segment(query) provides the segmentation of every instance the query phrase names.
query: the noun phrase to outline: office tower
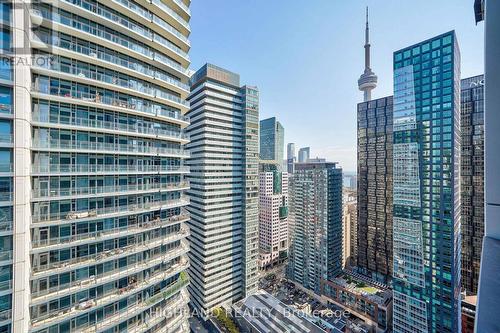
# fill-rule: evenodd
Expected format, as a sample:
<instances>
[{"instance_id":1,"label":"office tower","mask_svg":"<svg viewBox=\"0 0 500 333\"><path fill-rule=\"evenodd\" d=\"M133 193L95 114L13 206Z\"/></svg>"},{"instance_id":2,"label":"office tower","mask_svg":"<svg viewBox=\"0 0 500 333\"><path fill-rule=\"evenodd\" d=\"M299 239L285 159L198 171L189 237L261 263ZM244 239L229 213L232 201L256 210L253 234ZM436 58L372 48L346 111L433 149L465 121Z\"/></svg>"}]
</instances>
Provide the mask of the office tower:
<instances>
[{"instance_id":1,"label":"office tower","mask_svg":"<svg viewBox=\"0 0 500 333\"><path fill-rule=\"evenodd\" d=\"M332 279L340 273L342 268L342 171L335 163L299 163L290 182L290 214L293 215L294 222L287 273L289 278L305 287L320 294L320 279L328 280Z\"/></svg>"},{"instance_id":2,"label":"office tower","mask_svg":"<svg viewBox=\"0 0 500 333\"><path fill-rule=\"evenodd\" d=\"M1 261L0 332L78 332L155 331L160 328L188 332L187 315L181 311L187 308L187 227L183 224L188 218L184 208L189 203L184 194L187 189L184 145L188 140L183 129L189 124L184 115L190 108L185 100L189 92L187 69L189 65L189 1L118 2L100 1L2 2L2 57L13 58L13 62L2 61L0 87L1 149L0 241Z\"/></svg>"},{"instance_id":3,"label":"office tower","mask_svg":"<svg viewBox=\"0 0 500 333\"><path fill-rule=\"evenodd\" d=\"M288 174L285 172L281 172L279 166L275 164L271 164L261 163L259 175L259 247L262 257L269 257L268 262L271 264L286 258L288 251Z\"/></svg>"},{"instance_id":4,"label":"office tower","mask_svg":"<svg viewBox=\"0 0 500 333\"><path fill-rule=\"evenodd\" d=\"M462 289L471 294L477 295L477 289L483 238L484 234L484 76L481 75L461 80L461 167L461 208L462 214L461 218L462 236Z\"/></svg>"},{"instance_id":5,"label":"office tower","mask_svg":"<svg viewBox=\"0 0 500 333\"><path fill-rule=\"evenodd\" d=\"M294 170L294 163L296 162L295 149L295 144L293 143L289 143L287 146L287 171L289 175L293 174Z\"/></svg>"},{"instance_id":6,"label":"office tower","mask_svg":"<svg viewBox=\"0 0 500 333\"><path fill-rule=\"evenodd\" d=\"M363 91L364 97L364 102L371 101L371 92L377 85L377 77L370 67L370 48L371 46L369 42L369 34L368 11L368 6L366 9L366 18L365 39L365 43L364 47L365 51L365 68L363 73L358 80L358 87L360 91Z\"/></svg>"},{"instance_id":7,"label":"office tower","mask_svg":"<svg viewBox=\"0 0 500 333\"><path fill-rule=\"evenodd\" d=\"M263 120L260 121L260 160L269 161L275 161L279 165L280 169L284 159L284 129L280 122L277 121L275 117L274 117Z\"/></svg>"},{"instance_id":8,"label":"office tower","mask_svg":"<svg viewBox=\"0 0 500 333\"><path fill-rule=\"evenodd\" d=\"M460 55L455 33L452 31L395 52L394 57L393 176L393 244L394 332L460 332L460 254L461 250L460 227L460 159Z\"/></svg>"},{"instance_id":9,"label":"office tower","mask_svg":"<svg viewBox=\"0 0 500 333\"><path fill-rule=\"evenodd\" d=\"M393 162L392 148L393 136L392 129L393 107L393 98L390 96L358 104L358 178L358 184L357 201L358 205L357 246L357 255L355 264L357 272L367 276L374 280L384 283L388 283L392 276L392 255L393 245L392 241L393 187L392 180L393 170L392 166Z\"/></svg>"},{"instance_id":10,"label":"office tower","mask_svg":"<svg viewBox=\"0 0 500 333\"><path fill-rule=\"evenodd\" d=\"M298 162L300 163L304 163L308 162L308 161L310 157L310 148L308 147L303 147L305 148L300 148L298 154Z\"/></svg>"},{"instance_id":11,"label":"office tower","mask_svg":"<svg viewBox=\"0 0 500 333\"><path fill-rule=\"evenodd\" d=\"M478 298L475 327L475 332L500 332L500 322L498 318L498 302L500 295L500 268L498 264L500 260L500 185L500 161L498 151L500 139L500 114L497 109L500 104L500 64L498 60L500 56L500 45L498 41L500 37L500 2L492 0L476 0L474 6L476 17L476 22L484 20L485 42L485 85L484 89L485 125L484 157L485 169L485 223L479 282Z\"/></svg>"},{"instance_id":12,"label":"office tower","mask_svg":"<svg viewBox=\"0 0 500 333\"><path fill-rule=\"evenodd\" d=\"M190 199L189 211L191 215L189 223L191 234L189 238L191 263L190 270L191 284L189 288L193 305L199 311L208 311L219 305L231 304L253 293L257 286L258 228L258 112L259 96L257 88L246 86L240 87L239 75L211 64L205 64L191 78L191 93L189 97L191 108L188 114L191 121L188 131L191 141L188 145L191 156L188 162L191 168L190 181L191 187L189 191Z\"/></svg>"}]
</instances>

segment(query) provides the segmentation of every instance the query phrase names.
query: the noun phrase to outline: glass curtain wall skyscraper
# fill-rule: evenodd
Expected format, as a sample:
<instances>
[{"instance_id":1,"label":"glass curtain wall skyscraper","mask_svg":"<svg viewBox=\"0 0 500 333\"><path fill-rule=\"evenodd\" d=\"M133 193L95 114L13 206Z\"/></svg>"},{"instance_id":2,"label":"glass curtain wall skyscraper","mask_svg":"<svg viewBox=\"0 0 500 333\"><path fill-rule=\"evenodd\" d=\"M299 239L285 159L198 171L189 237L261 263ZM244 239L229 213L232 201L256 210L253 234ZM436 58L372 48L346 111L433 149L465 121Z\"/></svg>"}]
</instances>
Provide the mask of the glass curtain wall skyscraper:
<instances>
[{"instance_id":1,"label":"glass curtain wall skyscraper","mask_svg":"<svg viewBox=\"0 0 500 333\"><path fill-rule=\"evenodd\" d=\"M463 79L461 83L461 208L462 214L461 218L462 234L462 289L471 294L477 294L482 246L482 242L484 234L484 75Z\"/></svg>"},{"instance_id":2,"label":"glass curtain wall skyscraper","mask_svg":"<svg viewBox=\"0 0 500 333\"><path fill-rule=\"evenodd\" d=\"M293 174L294 170L294 163L296 162L295 149L295 144L293 143L288 143L287 148L287 171L289 175Z\"/></svg>"},{"instance_id":3,"label":"glass curtain wall skyscraper","mask_svg":"<svg viewBox=\"0 0 500 333\"><path fill-rule=\"evenodd\" d=\"M190 18L189 1L157 1L139 3L124 1L64 1L49 2L2 2L2 24L12 27L3 37L4 56L16 58L12 68L2 59L0 86L1 173L0 249L13 251L1 261L2 295L14 295L1 300L0 332L77 332L156 331L161 329L188 332L186 309L188 301L187 252L188 218L184 207L189 203L184 194L187 189L184 145L189 141L184 129L188 124L188 82ZM12 176L15 180L15 192L8 197ZM13 214L8 210L9 202L17 206ZM13 270L3 269L4 264L10 263Z\"/></svg>"},{"instance_id":4,"label":"glass curtain wall skyscraper","mask_svg":"<svg viewBox=\"0 0 500 333\"><path fill-rule=\"evenodd\" d=\"M266 119L260 121L260 159L264 161L274 161L281 167L283 163L284 159L284 129L280 122L277 121L275 117L270 118Z\"/></svg>"},{"instance_id":5,"label":"glass curtain wall skyscraper","mask_svg":"<svg viewBox=\"0 0 500 333\"><path fill-rule=\"evenodd\" d=\"M414 333L419 332L458 332L460 328L460 255L461 251L460 228L460 167L460 55L455 33L452 31L403 49L394 53L393 179L393 229L394 263L393 279L394 295L394 332Z\"/></svg>"},{"instance_id":6,"label":"glass curtain wall skyscraper","mask_svg":"<svg viewBox=\"0 0 500 333\"><path fill-rule=\"evenodd\" d=\"M189 288L192 303L197 310L206 314L215 307L222 305L229 305L253 293L257 288L258 230L258 161L259 146L258 148L259 122L258 118L259 94L257 88L249 86L241 87L239 75L211 64L206 64L191 77L191 93L189 97L191 108L189 112L191 123L188 130L191 140L188 146L191 155L189 162L191 173L189 177L191 187L189 191L190 199L189 211L191 215L190 223L190 268L191 284Z\"/></svg>"},{"instance_id":7,"label":"glass curtain wall skyscraper","mask_svg":"<svg viewBox=\"0 0 500 333\"><path fill-rule=\"evenodd\" d=\"M358 272L382 283L388 283L392 276L393 244L392 240L393 188L392 176L393 172L393 154L392 150L393 142L392 122L393 116L393 97L391 96L358 104L358 173L357 202L358 216L356 229L356 255L353 261Z\"/></svg>"},{"instance_id":8,"label":"glass curtain wall skyscraper","mask_svg":"<svg viewBox=\"0 0 500 333\"><path fill-rule=\"evenodd\" d=\"M307 163L310 158L310 147L303 147L305 148L300 148L298 152L298 162L301 163Z\"/></svg>"}]
</instances>

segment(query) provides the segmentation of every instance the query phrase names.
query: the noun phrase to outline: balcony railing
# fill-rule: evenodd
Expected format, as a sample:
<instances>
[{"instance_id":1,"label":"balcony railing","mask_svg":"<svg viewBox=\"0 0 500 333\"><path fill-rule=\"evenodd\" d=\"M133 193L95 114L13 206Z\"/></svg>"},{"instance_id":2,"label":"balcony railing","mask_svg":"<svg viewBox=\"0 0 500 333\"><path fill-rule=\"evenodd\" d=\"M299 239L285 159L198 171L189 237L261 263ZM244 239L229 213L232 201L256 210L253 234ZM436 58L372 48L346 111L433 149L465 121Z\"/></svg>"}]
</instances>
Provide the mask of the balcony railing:
<instances>
[{"instance_id":1,"label":"balcony railing","mask_svg":"<svg viewBox=\"0 0 500 333\"><path fill-rule=\"evenodd\" d=\"M150 210L173 207L184 206L190 203L186 196L182 196L178 199L174 199L166 201L149 202L138 204L129 204L121 206L97 208L95 209L79 211L67 212L45 213L36 213L32 215L32 221L36 223L39 222L66 220L72 220L88 218L96 218L102 216L123 212L133 212L143 210Z\"/></svg>"},{"instance_id":2,"label":"balcony railing","mask_svg":"<svg viewBox=\"0 0 500 333\"><path fill-rule=\"evenodd\" d=\"M140 284L136 284L133 288L129 288L125 291L120 292L119 290L113 291L106 295L97 299L88 300L70 308L60 309L60 311L49 313L31 320L32 325L36 327L37 326L43 324L45 325L50 323L59 322L66 319L68 317L78 316L90 311L91 309L104 306L113 302L120 298L129 296L137 291L141 288L144 289L151 286L160 281L166 275L160 274L155 277L159 281L151 280L144 281ZM182 289L182 288L190 282L187 278L182 277L164 289L154 296L145 300L142 304L146 304L151 305L152 303L147 301L161 294L169 294L166 298L171 296ZM179 275L184 276L188 274L182 271Z\"/></svg>"},{"instance_id":3,"label":"balcony railing","mask_svg":"<svg viewBox=\"0 0 500 333\"><path fill-rule=\"evenodd\" d=\"M167 13L174 18L182 25L188 30L190 30L189 23L182 17L166 5L160 0L153 0L152 3L157 6L165 12Z\"/></svg>"},{"instance_id":4,"label":"balcony railing","mask_svg":"<svg viewBox=\"0 0 500 333\"><path fill-rule=\"evenodd\" d=\"M111 327L115 326L124 321L144 311L152 306L145 301L137 301L134 305L128 307L124 310L116 312L108 317L107 317L101 322L95 325L88 325L88 328L80 327L82 333L89 333L98 331L102 331ZM179 288L178 293L180 289L179 297L172 299L167 301L163 308L172 310L180 307L185 305L188 300L186 296L182 293L183 288ZM187 282L184 287L190 283ZM171 296L175 295L174 291ZM164 289L171 288L168 287Z\"/></svg>"},{"instance_id":5,"label":"balcony railing","mask_svg":"<svg viewBox=\"0 0 500 333\"><path fill-rule=\"evenodd\" d=\"M187 220L189 218L189 214L183 210L183 213L179 215L163 219L157 218L148 222L136 225L132 225L100 231L91 232L78 235L59 237L54 237L47 239L39 239L36 237L32 242L33 249L55 245L73 244L109 237L116 238L135 233L148 231L160 227L167 226L174 223ZM186 234L190 231L189 230L183 229Z\"/></svg>"},{"instance_id":6,"label":"balcony railing","mask_svg":"<svg viewBox=\"0 0 500 333\"><path fill-rule=\"evenodd\" d=\"M9 144L13 143L13 135L9 134L0 134L0 144Z\"/></svg>"},{"instance_id":7,"label":"balcony railing","mask_svg":"<svg viewBox=\"0 0 500 333\"><path fill-rule=\"evenodd\" d=\"M0 221L0 232L12 231L12 225L13 224L12 220L8 221Z\"/></svg>"},{"instance_id":8,"label":"balcony railing","mask_svg":"<svg viewBox=\"0 0 500 333\"><path fill-rule=\"evenodd\" d=\"M8 310L0 311L0 322L10 320L12 317L12 310L10 309Z\"/></svg>"},{"instance_id":9,"label":"balcony railing","mask_svg":"<svg viewBox=\"0 0 500 333\"><path fill-rule=\"evenodd\" d=\"M40 141L35 138L32 143L32 148L41 149L58 149L75 150L79 151L83 150L87 150L105 152L119 152L161 155L178 155L185 158L189 158L189 153L187 150L181 149L133 144L106 143L102 142L77 141L67 140L56 140Z\"/></svg>"},{"instance_id":10,"label":"balcony railing","mask_svg":"<svg viewBox=\"0 0 500 333\"><path fill-rule=\"evenodd\" d=\"M102 252L81 257L77 257L62 261L57 261L44 264L32 264L32 273L36 274L47 270L60 269L65 271L70 270L77 266L84 264L96 264L109 261L115 259L127 256L134 253L138 253L150 249L152 249L163 244L171 243L172 242L183 239L187 236L188 232L185 228L179 231L166 236L159 235L141 243L132 244L127 246L104 251Z\"/></svg>"},{"instance_id":11,"label":"balcony railing","mask_svg":"<svg viewBox=\"0 0 500 333\"><path fill-rule=\"evenodd\" d=\"M162 116L183 121L188 121L186 117L182 116L179 112L175 112L163 109L158 105L147 103L139 99L135 98L120 99L109 96L104 96L98 93L91 93L73 90L69 91L64 91L61 89L49 89L49 87L36 83L32 87L32 91L53 96L75 99L84 102L88 102L122 108L130 110L142 112L158 116ZM188 106L184 101L183 105Z\"/></svg>"},{"instance_id":12,"label":"balcony railing","mask_svg":"<svg viewBox=\"0 0 500 333\"><path fill-rule=\"evenodd\" d=\"M189 166L161 165L115 165L93 164L80 164L70 165L60 164L42 165L34 164L32 167L32 173L45 173L49 174L56 173L118 173L125 172L123 173L142 172L146 173L149 172L153 173L170 172L175 172L184 173L189 172Z\"/></svg>"},{"instance_id":13,"label":"balcony railing","mask_svg":"<svg viewBox=\"0 0 500 333\"><path fill-rule=\"evenodd\" d=\"M102 129L136 133L153 135L185 140L189 140L189 135L181 131L175 131L152 127L143 126L138 124L125 124L116 122L81 118L73 118L61 124L66 125L84 127L95 129ZM32 121L48 124L53 124L47 116L43 116L38 112L34 111L32 115Z\"/></svg>"},{"instance_id":14,"label":"balcony railing","mask_svg":"<svg viewBox=\"0 0 500 333\"><path fill-rule=\"evenodd\" d=\"M13 256L13 251L11 250L1 250L0 248L0 262L4 261L8 261L12 260Z\"/></svg>"},{"instance_id":15,"label":"balcony railing","mask_svg":"<svg viewBox=\"0 0 500 333\"><path fill-rule=\"evenodd\" d=\"M13 192L0 192L0 202L11 202L13 199Z\"/></svg>"},{"instance_id":16,"label":"balcony railing","mask_svg":"<svg viewBox=\"0 0 500 333\"><path fill-rule=\"evenodd\" d=\"M144 184L136 184L120 185L106 186L84 187L65 188L53 189L34 189L32 192L32 198L44 198L87 195L106 194L117 193L122 194L122 192L136 192L141 191L146 192L151 191L172 190L184 188L189 186L189 182L185 181L181 182L162 183Z\"/></svg>"},{"instance_id":17,"label":"balcony railing","mask_svg":"<svg viewBox=\"0 0 500 333\"><path fill-rule=\"evenodd\" d=\"M180 247L168 250L164 252L157 253L148 258L125 267L117 267L112 270L103 272L89 277L88 279L75 281L59 285L43 290L32 292L31 297L34 302L41 298L54 297L61 297L76 290L88 289L95 286L104 284L110 281L115 281L141 271L155 266L162 262L166 262L175 258L185 255L187 252L187 248L180 246ZM186 266L190 263L185 259L181 257L181 261L178 263L173 265L164 272L168 273L182 266Z\"/></svg>"}]
</instances>

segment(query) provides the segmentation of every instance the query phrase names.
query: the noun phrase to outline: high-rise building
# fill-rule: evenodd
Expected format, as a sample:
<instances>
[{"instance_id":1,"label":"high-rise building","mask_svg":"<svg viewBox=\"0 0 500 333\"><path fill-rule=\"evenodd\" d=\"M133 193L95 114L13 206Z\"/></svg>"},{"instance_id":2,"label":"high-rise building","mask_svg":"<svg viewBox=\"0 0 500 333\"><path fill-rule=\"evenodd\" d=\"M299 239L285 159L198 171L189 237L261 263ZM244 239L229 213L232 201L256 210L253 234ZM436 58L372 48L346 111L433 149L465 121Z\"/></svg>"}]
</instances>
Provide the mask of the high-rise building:
<instances>
[{"instance_id":1,"label":"high-rise building","mask_svg":"<svg viewBox=\"0 0 500 333\"><path fill-rule=\"evenodd\" d=\"M369 33L368 10L368 6L366 9L366 16L365 39L365 43L364 47L365 51L365 68L363 73L360 77L358 81L358 86L359 90L363 91L364 95L364 102L371 101L371 91L376 88L377 84L377 77L371 68L370 61L370 55L371 57L370 50L371 46L369 40Z\"/></svg>"},{"instance_id":2,"label":"high-rise building","mask_svg":"<svg viewBox=\"0 0 500 333\"><path fill-rule=\"evenodd\" d=\"M477 294L482 246L482 241L484 234L484 76L482 75L461 80L461 87L461 174L461 208L462 214L461 218L462 236L462 289L471 294Z\"/></svg>"},{"instance_id":3,"label":"high-rise building","mask_svg":"<svg viewBox=\"0 0 500 333\"><path fill-rule=\"evenodd\" d=\"M394 52L393 177L393 244L394 332L422 333L427 332L460 332L460 256L461 252L460 213L460 55L455 33L452 31Z\"/></svg>"},{"instance_id":4,"label":"high-rise building","mask_svg":"<svg viewBox=\"0 0 500 333\"><path fill-rule=\"evenodd\" d=\"M274 161L281 169L284 158L284 129L280 122L277 121L275 117L274 117L263 120L260 121L260 160L267 161Z\"/></svg>"},{"instance_id":5,"label":"high-rise building","mask_svg":"<svg viewBox=\"0 0 500 333\"><path fill-rule=\"evenodd\" d=\"M287 171L289 175L293 174L294 170L294 163L296 162L295 149L295 144L293 143L288 143L287 148Z\"/></svg>"},{"instance_id":6,"label":"high-rise building","mask_svg":"<svg viewBox=\"0 0 500 333\"><path fill-rule=\"evenodd\" d=\"M358 104L358 145L357 149L358 161L358 188L357 197L358 218L356 247L357 255L353 261L358 272L367 276L374 280L384 283L388 283L392 276L392 251L393 247L392 238L393 190L392 186L393 162L392 148L393 142L392 124L393 112L393 98L390 96Z\"/></svg>"},{"instance_id":7,"label":"high-rise building","mask_svg":"<svg viewBox=\"0 0 500 333\"><path fill-rule=\"evenodd\" d=\"M298 152L298 162L301 163L307 163L310 157L310 147L303 147L305 148L300 148Z\"/></svg>"},{"instance_id":8,"label":"high-rise building","mask_svg":"<svg viewBox=\"0 0 500 333\"><path fill-rule=\"evenodd\" d=\"M188 229L183 223L189 219L184 208L188 203L184 193L187 189L184 145L189 141L183 130L189 123L184 114L190 109L186 99L189 92L188 80L190 19L189 0L140 2L98 0L41 2L3 1L0 5L2 32L0 78L0 174L0 332L79 332L156 331L160 329L188 332L187 305Z\"/></svg>"},{"instance_id":9,"label":"high-rise building","mask_svg":"<svg viewBox=\"0 0 500 333\"><path fill-rule=\"evenodd\" d=\"M269 256L269 263L273 263L286 258L288 251L288 174L285 172L281 172L279 166L272 164L261 163L259 175L259 247L262 256Z\"/></svg>"},{"instance_id":10,"label":"high-rise building","mask_svg":"<svg viewBox=\"0 0 500 333\"><path fill-rule=\"evenodd\" d=\"M342 271L342 170L334 163L299 163L290 182L290 213L294 218L293 233L291 239L289 260L287 270L287 274L290 279L319 294L320 290L320 280L331 280Z\"/></svg>"},{"instance_id":11,"label":"high-rise building","mask_svg":"<svg viewBox=\"0 0 500 333\"><path fill-rule=\"evenodd\" d=\"M241 87L239 75L211 64L206 64L191 77L191 93L189 97L191 108L188 113L191 123L187 130L192 141L187 145L191 156L188 162L191 168L190 181L190 204L188 209L191 215L189 223L190 231L190 270L191 284L189 288L192 303L198 311L208 311L219 305L231 304L253 293L257 289L258 229L258 152L258 116L259 96L257 88L248 86Z\"/></svg>"},{"instance_id":12,"label":"high-rise building","mask_svg":"<svg viewBox=\"0 0 500 333\"><path fill-rule=\"evenodd\" d=\"M484 20L484 39L485 47L484 52L485 56L484 61L485 74L484 99L485 115L484 164L485 182L484 186L485 198L485 212L484 235L483 241L477 304L475 327L475 332L500 332L500 322L498 318L498 301L500 297L500 268L498 264L500 260L500 161L498 151L500 139L500 114L497 109L500 104L500 64L498 60L500 56L500 45L498 41L500 37L500 2L493 0L475 0L474 5L476 22Z\"/></svg>"},{"instance_id":13,"label":"high-rise building","mask_svg":"<svg viewBox=\"0 0 500 333\"><path fill-rule=\"evenodd\" d=\"M351 268L353 261L353 254L356 252L352 248L352 241L357 239L351 237L351 231L356 226L357 222L357 209L356 194L348 190L344 190L343 193L343 213L342 217L343 221L343 257L342 261L343 265L343 268Z\"/></svg>"}]
</instances>

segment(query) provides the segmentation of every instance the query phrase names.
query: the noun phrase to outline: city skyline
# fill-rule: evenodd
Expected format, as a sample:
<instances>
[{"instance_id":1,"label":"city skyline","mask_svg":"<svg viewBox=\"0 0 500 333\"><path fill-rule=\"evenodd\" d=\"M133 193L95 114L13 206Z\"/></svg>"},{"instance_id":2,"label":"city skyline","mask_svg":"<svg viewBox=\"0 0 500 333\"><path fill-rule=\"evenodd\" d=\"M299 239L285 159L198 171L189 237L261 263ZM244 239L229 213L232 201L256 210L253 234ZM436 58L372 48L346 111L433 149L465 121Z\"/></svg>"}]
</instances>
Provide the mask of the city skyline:
<instances>
[{"instance_id":1,"label":"city skyline","mask_svg":"<svg viewBox=\"0 0 500 333\"><path fill-rule=\"evenodd\" d=\"M286 129L285 143L294 142L297 147L311 147L311 157L320 156L340 163L346 172L356 171L356 104L363 100L363 94L357 88L357 81L362 71L364 61L365 7L369 6L370 20L371 67L378 77L378 86L372 92L372 99L392 95L392 51L450 30L455 29L461 48L463 78L482 74L483 26L479 25L473 29L474 17L471 2L466 0L454 1L448 0L435 3L428 0L417 3L406 1L393 1L382 6L373 0L356 3L347 3L320 1L299 8L300 3L289 2L286 7L280 4L260 1L227 5L225 0L192 2L191 9L193 14L191 39L193 47L190 53L193 68L197 68L210 61L241 74L243 80L257 84L261 91L261 119L276 116ZM245 31L230 29L234 24L248 25L257 20L259 25ZM325 103L324 94L329 94L336 103ZM399 24L404 29L392 29ZM279 9L280 16L272 15ZM316 117L321 117L324 121L318 122ZM416 9L421 14L412 15Z\"/></svg>"}]
</instances>

